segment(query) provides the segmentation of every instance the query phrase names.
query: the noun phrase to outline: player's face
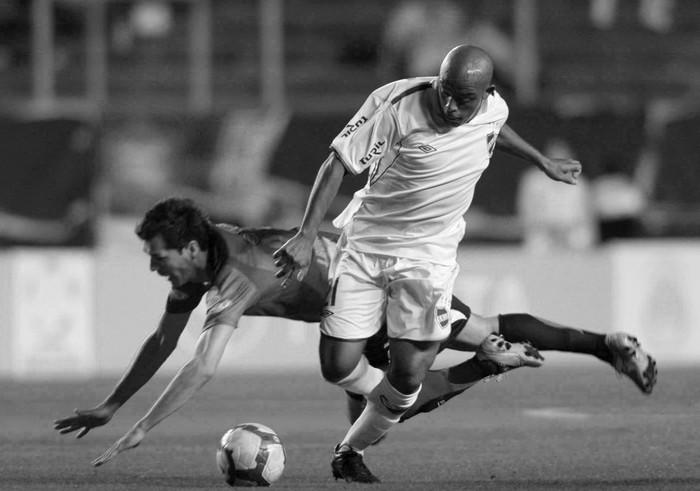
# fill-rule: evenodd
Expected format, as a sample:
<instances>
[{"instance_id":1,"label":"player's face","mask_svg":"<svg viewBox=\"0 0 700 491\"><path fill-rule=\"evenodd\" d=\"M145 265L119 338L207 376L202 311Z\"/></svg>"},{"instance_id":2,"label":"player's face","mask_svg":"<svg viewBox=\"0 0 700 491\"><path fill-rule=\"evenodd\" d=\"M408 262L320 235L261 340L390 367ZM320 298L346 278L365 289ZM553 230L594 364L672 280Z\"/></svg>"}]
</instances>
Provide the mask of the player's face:
<instances>
[{"instance_id":1,"label":"player's face","mask_svg":"<svg viewBox=\"0 0 700 491\"><path fill-rule=\"evenodd\" d=\"M167 248L163 239L159 234L152 239L144 242L144 251L150 256L150 270L166 278L171 283L173 287L179 287L191 281L197 280L198 276L198 271L192 257L191 252L188 248L180 249Z\"/></svg>"},{"instance_id":2,"label":"player's face","mask_svg":"<svg viewBox=\"0 0 700 491\"><path fill-rule=\"evenodd\" d=\"M457 127L470 121L474 118L480 109L483 101L488 97L490 89L468 84L456 84L445 81L438 77L436 86L438 101L440 119L449 126L453 127Z\"/></svg>"}]
</instances>

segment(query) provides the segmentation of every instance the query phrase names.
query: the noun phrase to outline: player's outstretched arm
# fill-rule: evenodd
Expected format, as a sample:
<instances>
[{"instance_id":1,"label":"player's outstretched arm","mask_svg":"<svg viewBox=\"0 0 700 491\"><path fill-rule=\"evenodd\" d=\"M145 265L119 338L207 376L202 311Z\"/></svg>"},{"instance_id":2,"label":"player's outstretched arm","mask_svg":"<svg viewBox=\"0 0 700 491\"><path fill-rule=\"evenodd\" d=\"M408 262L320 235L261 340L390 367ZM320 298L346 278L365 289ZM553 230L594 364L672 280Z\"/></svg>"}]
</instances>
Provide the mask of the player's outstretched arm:
<instances>
[{"instance_id":1,"label":"player's outstretched arm","mask_svg":"<svg viewBox=\"0 0 700 491\"><path fill-rule=\"evenodd\" d=\"M554 180L574 185L578 182L578 178L582 171L582 167L579 161L571 159L564 159L558 158L552 159L544 155L521 137L509 126L506 123L501 129L497 141L497 148L510 154L536 165L549 177Z\"/></svg>"},{"instance_id":2,"label":"player's outstretched arm","mask_svg":"<svg viewBox=\"0 0 700 491\"><path fill-rule=\"evenodd\" d=\"M296 278L301 281L305 275L312 258L313 243L318 233L319 227L336 195L345 174L345 168L340 160L332 153L322 165L318 173L310 194L302 223L297 234L290 239L273 254L276 266L280 268L276 273L276 277L280 278L284 277L283 286L292 275L296 274Z\"/></svg>"},{"instance_id":3,"label":"player's outstretched arm","mask_svg":"<svg viewBox=\"0 0 700 491\"><path fill-rule=\"evenodd\" d=\"M148 431L191 399L194 394L209 381L214 374L223 354L228 341L234 330L234 326L223 324L216 324L202 333L197 343L192 359L181 368L161 395L144 417L140 420L123 436L104 453L91 463L95 466L99 466L116 457L119 453L137 446L141 443Z\"/></svg>"},{"instance_id":4,"label":"player's outstretched arm","mask_svg":"<svg viewBox=\"0 0 700 491\"><path fill-rule=\"evenodd\" d=\"M93 428L107 424L119 408L144 385L148 382L167 359L176 347L178 340L188 321L190 314L174 314L165 312L157 329L147 337L137 352L133 361L110 395L96 407L89 409L75 409L74 414L68 417L54 420L54 429L63 435L78 430L76 438L81 438Z\"/></svg>"}]
</instances>

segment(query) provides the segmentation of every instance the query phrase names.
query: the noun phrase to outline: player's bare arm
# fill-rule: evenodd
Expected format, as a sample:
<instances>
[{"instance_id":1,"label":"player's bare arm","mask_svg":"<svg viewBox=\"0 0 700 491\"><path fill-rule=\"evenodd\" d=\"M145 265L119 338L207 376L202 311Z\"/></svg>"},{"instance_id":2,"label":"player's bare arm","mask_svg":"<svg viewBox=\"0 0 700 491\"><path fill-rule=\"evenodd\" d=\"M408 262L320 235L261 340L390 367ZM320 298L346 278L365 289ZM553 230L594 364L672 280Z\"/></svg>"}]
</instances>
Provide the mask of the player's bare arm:
<instances>
[{"instance_id":1,"label":"player's bare arm","mask_svg":"<svg viewBox=\"0 0 700 491\"><path fill-rule=\"evenodd\" d=\"M581 173L582 167L579 161L571 159L551 158L544 155L516 133L509 125L505 124L501 129L497 141L497 148L510 154L536 165L548 176L554 180L574 185L578 182L578 177Z\"/></svg>"},{"instance_id":2,"label":"player's bare arm","mask_svg":"<svg viewBox=\"0 0 700 491\"><path fill-rule=\"evenodd\" d=\"M302 224L298 232L273 254L276 266L280 268L276 273L277 278L285 277L285 283L287 278L296 273L296 278L301 282L311 261L313 242L317 236L320 225L336 195L346 172L345 167L332 152L321 167L318 173L310 194Z\"/></svg>"},{"instance_id":3,"label":"player's bare arm","mask_svg":"<svg viewBox=\"0 0 700 491\"><path fill-rule=\"evenodd\" d=\"M187 323L190 313L176 314L165 312L162 317L158 327L146 338L138 350L132 363L108 397L96 407L89 409L75 409L73 416L54 420L54 428L62 434L66 434L79 430L75 438L81 438L93 428L107 424L119 408L149 381L175 349L179 338Z\"/></svg>"},{"instance_id":4,"label":"player's bare arm","mask_svg":"<svg viewBox=\"0 0 700 491\"><path fill-rule=\"evenodd\" d=\"M148 432L161 421L184 405L212 378L221 359L229 339L235 328L226 324L216 324L202 333L199 338L192 359L184 364L161 395L144 417L139 421L104 453L91 463L95 466L99 466L107 462L123 451L134 448L140 444Z\"/></svg>"}]
</instances>

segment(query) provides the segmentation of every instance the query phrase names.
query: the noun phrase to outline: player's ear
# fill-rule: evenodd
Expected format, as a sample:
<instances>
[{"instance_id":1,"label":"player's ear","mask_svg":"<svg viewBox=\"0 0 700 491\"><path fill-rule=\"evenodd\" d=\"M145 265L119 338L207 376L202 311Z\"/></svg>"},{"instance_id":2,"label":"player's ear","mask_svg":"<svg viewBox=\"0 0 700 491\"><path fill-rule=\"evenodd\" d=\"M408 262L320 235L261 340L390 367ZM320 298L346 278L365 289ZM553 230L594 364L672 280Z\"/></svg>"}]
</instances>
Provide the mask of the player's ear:
<instances>
[{"instance_id":1,"label":"player's ear","mask_svg":"<svg viewBox=\"0 0 700 491\"><path fill-rule=\"evenodd\" d=\"M191 240L187 245L185 248L189 253L191 257L195 257L197 255L201 252L201 248L199 244L196 240Z\"/></svg>"}]
</instances>

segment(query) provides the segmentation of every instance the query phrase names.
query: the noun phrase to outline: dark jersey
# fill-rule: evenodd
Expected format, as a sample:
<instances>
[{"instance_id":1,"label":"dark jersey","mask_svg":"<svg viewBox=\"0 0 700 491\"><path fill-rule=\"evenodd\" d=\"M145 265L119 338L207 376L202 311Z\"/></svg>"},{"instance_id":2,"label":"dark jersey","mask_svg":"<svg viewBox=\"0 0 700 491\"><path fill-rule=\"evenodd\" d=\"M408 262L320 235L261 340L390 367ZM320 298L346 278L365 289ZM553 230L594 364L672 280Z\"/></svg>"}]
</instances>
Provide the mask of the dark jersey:
<instances>
[{"instance_id":1,"label":"dark jersey","mask_svg":"<svg viewBox=\"0 0 700 491\"><path fill-rule=\"evenodd\" d=\"M166 304L166 311L174 313L191 312L206 295L206 315L204 330L218 323L236 326L241 315L281 317L286 319L310 322L319 322L328 287L328 269L335 252L337 235L323 233L315 240L313 258L303 282L290 277L285 288L281 286L282 280L274 275L279 268L274 265L273 253L295 234L295 230L263 229L246 229L220 224L216 228L216 240L209 255L226 258L219 265L211 265L215 274L212 283L189 283L171 291Z\"/></svg>"}]
</instances>

